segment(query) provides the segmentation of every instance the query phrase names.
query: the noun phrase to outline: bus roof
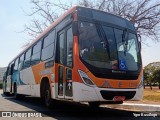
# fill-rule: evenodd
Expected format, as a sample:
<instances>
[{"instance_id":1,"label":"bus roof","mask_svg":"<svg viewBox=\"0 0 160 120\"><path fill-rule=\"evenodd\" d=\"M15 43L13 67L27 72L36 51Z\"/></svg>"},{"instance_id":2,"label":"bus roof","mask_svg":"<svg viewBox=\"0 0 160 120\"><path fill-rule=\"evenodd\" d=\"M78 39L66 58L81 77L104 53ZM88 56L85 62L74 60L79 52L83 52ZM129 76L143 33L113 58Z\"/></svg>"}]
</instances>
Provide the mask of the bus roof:
<instances>
[{"instance_id":1,"label":"bus roof","mask_svg":"<svg viewBox=\"0 0 160 120\"><path fill-rule=\"evenodd\" d=\"M107 12L94 9L81 7L78 7L77 10L78 12L78 16L81 16L87 18L95 20L93 21L98 21L103 22L109 24L115 25L121 27L129 29L134 31L135 29L135 28L132 22L131 22L126 19L121 17Z\"/></svg>"}]
</instances>

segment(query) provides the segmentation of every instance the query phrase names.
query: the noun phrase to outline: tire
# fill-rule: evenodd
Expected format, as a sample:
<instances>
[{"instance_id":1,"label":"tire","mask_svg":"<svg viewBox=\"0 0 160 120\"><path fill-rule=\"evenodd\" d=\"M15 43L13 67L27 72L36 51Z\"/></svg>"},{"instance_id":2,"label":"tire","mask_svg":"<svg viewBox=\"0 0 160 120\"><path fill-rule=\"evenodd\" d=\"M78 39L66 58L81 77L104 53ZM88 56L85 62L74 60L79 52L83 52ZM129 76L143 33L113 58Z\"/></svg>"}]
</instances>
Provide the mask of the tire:
<instances>
[{"instance_id":1,"label":"tire","mask_svg":"<svg viewBox=\"0 0 160 120\"><path fill-rule=\"evenodd\" d=\"M7 93L3 91L3 95L7 96Z\"/></svg>"},{"instance_id":2,"label":"tire","mask_svg":"<svg viewBox=\"0 0 160 120\"><path fill-rule=\"evenodd\" d=\"M6 92L3 91L3 95L6 95Z\"/></svg>"},{"instance_id":3,"label":"tire","mask_svg":"<svg viewBox=\"0 0 160 120\"><path fill-rule=\"evenodd\" d=\"M44 102L46 107L51 108L52 106L52 100L51 95L50 86L48 82L47 84L44 85L46 85L44 91Z\"/></svg>"},{"instance_id":4,"label":"tire","mask_svg":"<svg viewBox=\"0 0 160 120\"><path fill-rule=\"evenodd\" d=\"M116 104L123 104L123 101L118 101L116 102L114 103Z\"/></svg>"},{"instance_id":5,"label":"tire","mask_svg":"<svg viewBox=\"0 0 160 120\"><path fill-rule=\"evenodd\" d=\"M89 102L89 106L92 108L99 108L100 103L96 102Z\"/></svg>"}]
</instances>

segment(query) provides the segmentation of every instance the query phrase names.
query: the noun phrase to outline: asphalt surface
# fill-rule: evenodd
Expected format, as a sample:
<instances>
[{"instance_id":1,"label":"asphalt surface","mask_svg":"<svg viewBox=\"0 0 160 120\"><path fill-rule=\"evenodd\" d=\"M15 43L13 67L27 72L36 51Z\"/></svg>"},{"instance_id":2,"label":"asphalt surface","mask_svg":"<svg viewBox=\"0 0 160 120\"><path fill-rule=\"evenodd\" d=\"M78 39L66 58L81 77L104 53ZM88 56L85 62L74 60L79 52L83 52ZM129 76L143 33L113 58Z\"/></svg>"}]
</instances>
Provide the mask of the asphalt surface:
<instances>
[{"instance_id":1,"label":"asphalt surface","mask_svg":"<svg viewBox=\"0 0 160 120\"><path fill-rule=\"evenodd\" d=\"M123 108L117 109L120 108L115 106L117 105L104 105L97 109L91 108L86 104L74 103L66 102L54 101L54 105L50 109L45 107L39 98L27 97L23 98L25 99L16 100L11 96L5 96L3 95L1 89L0 91L0 120L26 120L24 119L30 120L28 119L35 120L44 120L63 119L69 119L67 120L74 119L72 120L79 119L85 119L89 120L102 119L107 120L105 119L112 120L122 119L129 120L160 120L160 112L158 111L149 111L145 110L141 111L134 108L134 110L130 109L121 109ZM9 115L13 116L11 117L11 119ZM2 111L3 113L3 118L2 115Z\"/></svg>"}]
</instances>

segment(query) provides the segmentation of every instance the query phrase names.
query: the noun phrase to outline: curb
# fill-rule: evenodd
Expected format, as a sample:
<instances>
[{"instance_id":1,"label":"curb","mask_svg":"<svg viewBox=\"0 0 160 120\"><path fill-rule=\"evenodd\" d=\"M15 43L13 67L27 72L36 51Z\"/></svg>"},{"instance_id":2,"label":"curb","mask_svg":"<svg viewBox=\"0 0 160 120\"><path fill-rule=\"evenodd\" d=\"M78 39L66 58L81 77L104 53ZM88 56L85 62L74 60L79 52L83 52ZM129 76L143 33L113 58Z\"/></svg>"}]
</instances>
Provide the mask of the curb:
<instances>
[{"instance_id":1,"label":"curb","mask_svg":"<svg viewBox=\"0 0 160 120\"><path fill-rule=\"evenodd\" d=\"M143 104L129 103L125 103L121 104L115 105L108 104L110 105L105 105L105 107L119 109L125 109L135 111L150 111L154 112L152 111L156 112L160 112L160 105L147 104Z\"/></svg>"}]
</instances>

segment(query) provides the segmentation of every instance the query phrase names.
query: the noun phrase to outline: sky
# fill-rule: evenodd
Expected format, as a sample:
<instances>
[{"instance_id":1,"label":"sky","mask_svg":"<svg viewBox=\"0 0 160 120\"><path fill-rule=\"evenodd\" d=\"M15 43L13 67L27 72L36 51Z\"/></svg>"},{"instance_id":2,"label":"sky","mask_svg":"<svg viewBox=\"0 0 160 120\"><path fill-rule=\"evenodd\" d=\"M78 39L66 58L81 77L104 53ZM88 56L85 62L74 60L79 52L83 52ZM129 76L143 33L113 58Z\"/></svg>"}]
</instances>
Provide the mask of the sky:
<instances>
[{"instance_id":1,"label":"sky","mask_svg":"<svg viewBox=\"0 0 160 120\"><path fill-rule=\"evenodd\" d=\"M22 47L29 39L29 37L26 33L20 32L24 30L24 25L27 23L29 23L31 18L25 15L24 11L29 12L31 11L31 7L30 0L0 0L0 36L1 34L0 41L0 67L6 67L11 60L20 52L23 50ZM152 62L156 62L160 61L160 42L158 43L157 41L156 43L148 39L144 41L150 46L143 45L142 43L142 56L143 66L145 66L150 63Z\"/></svg>"}]
</instances>

